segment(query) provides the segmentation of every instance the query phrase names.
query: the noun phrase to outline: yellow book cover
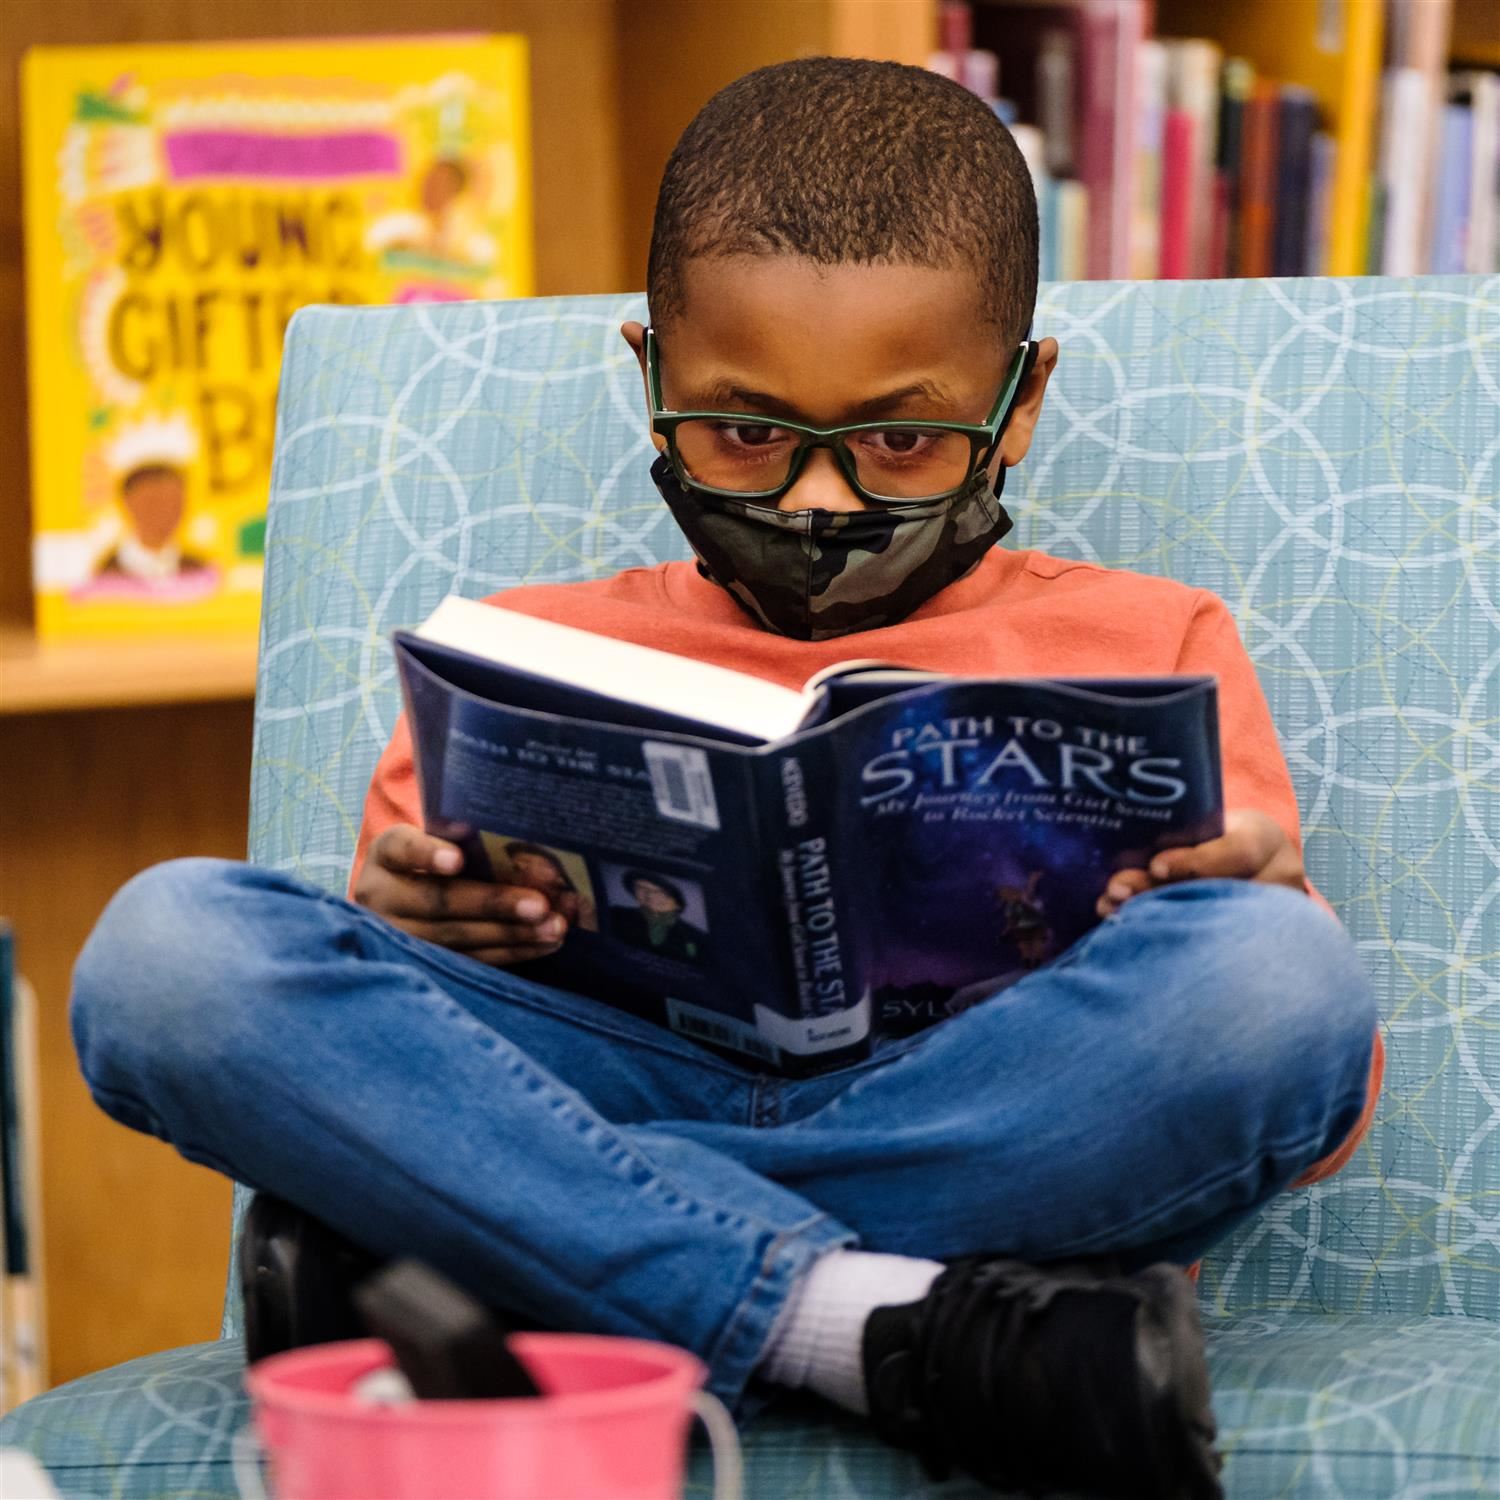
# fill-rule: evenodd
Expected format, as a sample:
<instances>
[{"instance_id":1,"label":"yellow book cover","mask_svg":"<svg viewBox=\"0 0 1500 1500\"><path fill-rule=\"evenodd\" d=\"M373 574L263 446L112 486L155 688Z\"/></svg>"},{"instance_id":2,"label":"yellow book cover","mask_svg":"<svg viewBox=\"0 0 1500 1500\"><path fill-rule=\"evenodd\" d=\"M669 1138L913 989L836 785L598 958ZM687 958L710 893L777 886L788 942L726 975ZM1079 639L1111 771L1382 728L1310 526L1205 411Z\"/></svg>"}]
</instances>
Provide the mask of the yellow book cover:
<instances>
[{"instance_id":1,"label":"yellow book cover","mask_svg":"<svg viewBox=\"0 0 1500 1500\"><path fill-rule=\"evenodd\" d=\"M258 616L266 502L282 337L291 314L303 304L429 301L524 296L533 291L527 62L523 38L455 35L309 42L32 49L22 67L34 580L39 634L45 639L253 632Z\"/></svg>"}]
</instances>

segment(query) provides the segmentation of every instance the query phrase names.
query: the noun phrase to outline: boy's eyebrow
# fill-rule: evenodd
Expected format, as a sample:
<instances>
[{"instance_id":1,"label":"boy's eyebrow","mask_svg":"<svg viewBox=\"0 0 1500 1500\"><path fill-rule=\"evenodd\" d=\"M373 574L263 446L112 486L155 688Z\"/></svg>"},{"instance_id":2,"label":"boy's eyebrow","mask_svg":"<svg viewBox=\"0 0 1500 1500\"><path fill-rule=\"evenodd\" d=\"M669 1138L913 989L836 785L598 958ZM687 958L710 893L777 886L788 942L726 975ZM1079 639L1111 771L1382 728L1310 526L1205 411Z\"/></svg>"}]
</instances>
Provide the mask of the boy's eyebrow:
<instances>
[{"instance_id":1,"label":"boy's eyebrow","mask_svg":"<svg viewBox=\"0 0 1500 1500\"><path fill-rule=\"evenodd\" d=\"M773 394L757 391L725 380L712 382L684 400L682 410L723 411L747 411L794 420L804 420L798 408ZM942 386L932 380L920 380L859 402L844 413L844 420L850 423L878 419L910 401L920 399L943 411L952 410L955 400Z\"/></svg>"}]
</instances>

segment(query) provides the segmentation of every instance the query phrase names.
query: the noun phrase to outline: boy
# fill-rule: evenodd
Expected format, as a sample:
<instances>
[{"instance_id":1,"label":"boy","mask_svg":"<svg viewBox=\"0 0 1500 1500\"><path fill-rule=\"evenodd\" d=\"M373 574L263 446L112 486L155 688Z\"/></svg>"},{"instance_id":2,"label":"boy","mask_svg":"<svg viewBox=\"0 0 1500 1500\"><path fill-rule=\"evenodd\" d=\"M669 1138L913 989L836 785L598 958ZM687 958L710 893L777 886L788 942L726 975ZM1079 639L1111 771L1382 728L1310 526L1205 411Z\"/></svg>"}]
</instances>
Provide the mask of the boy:
<instances>
[{"instance_id":1,"label":"boy","mask_svg":"<svg viewBox=\"0 0 1500 1500\"><path fill-rule=\"evenodd\" d=\"M1217 673L1226 749L1227 833L1112 880L1093 933L1003 993L856 1066L800 1083L757 1076L658 1028L515 972L566 942L567 923L540 892L458 879L458 851L420 831L408 732L400 727L374 775L347 904L265 870L191 860L146 873L118 895L79 962L73 1015L79 1055L96 1097L113 1115L307 1211L375 1255L419 1254L493 1302L550 1326L666 1338L702 1355L717 1393L737 1401L752 1381L809 1390L862 1413L887 1440L1003 1487L1069 1486L1170 1498L1218 1493L1200 1335L1184 1267L1286 1185L1337 1169L1367 1126L1379 1073L1372 1001L1349 942L1304 883L1294 796L1253 671L1219 600L1178 584L993 547L1009 526L997 493L1030 444L1058 346L1028 342L1037 271L1035 198L1015 143L981 102L933 74L889 64L817 58L757 71L712 98L675 148L658 200L647 283L653 327L622 330L643 366L659 458L652 473L701 562L632 570L607 581L515 590L496 603L794 683L849 655L967 674ZM955 446L922 421L958 422L975 431Z\"/></svg>"}]
</instances>

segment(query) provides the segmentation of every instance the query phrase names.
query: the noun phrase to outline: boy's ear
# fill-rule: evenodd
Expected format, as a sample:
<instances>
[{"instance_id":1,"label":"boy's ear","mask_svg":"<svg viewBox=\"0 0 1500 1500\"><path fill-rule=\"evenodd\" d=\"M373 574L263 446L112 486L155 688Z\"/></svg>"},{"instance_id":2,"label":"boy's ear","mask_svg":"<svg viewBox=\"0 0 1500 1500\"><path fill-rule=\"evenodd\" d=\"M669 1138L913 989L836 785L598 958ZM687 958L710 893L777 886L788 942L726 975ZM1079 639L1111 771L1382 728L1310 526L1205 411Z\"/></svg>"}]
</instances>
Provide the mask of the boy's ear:
<instances>
[{"instance_id":1,"label":"boy's ear","mask_svg":"<svg viewBox=\"0 0 1500 1500\"><path fill-rule=\"evenodd\" d=\"M644 378L646 371L645 336L646 330L645 325L637 321L627 321L621 325L621 335L634 354L640 366Z\"/></svg>"},{"instance_id":2,"label":"boy's ear","mask_svg":"<svg viewBox=\"0 0 1500 1500\"><path fill-rule=\"evenodd\" d=\"M640 368L643 385L643 394L646 399L649 412L649 391L646 358L645 338L646 326L637 321L627 321L621 325L621 335L634 354ZM665 449L666 440L655 433L648 434L654 446L660 451Z\"/></svg>"},{"instance_id":3,"label":"boy's ear","mask_svg":"<svg viewBox=\"0 0 1500 1500\"><path fill-rule=\"evenodd\" d=\"M1029 450L1048 382L1057 364L1059 349L1056 339L1049 337L1040 341L1036 360L1013 410L1012 416L1000 443L999 453L1002 462L1007 468L1021 463Z\"/></svg>"}]
</instances>

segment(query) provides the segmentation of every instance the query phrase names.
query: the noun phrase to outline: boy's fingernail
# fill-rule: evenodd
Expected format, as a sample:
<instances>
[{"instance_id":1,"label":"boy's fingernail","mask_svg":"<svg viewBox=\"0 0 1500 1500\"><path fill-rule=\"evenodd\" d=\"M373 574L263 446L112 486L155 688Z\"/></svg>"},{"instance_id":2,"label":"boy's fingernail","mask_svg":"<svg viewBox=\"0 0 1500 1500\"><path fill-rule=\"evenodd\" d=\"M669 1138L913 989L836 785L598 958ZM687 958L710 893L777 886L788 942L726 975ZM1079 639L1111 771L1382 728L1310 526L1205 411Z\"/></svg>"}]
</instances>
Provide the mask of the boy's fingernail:
<instances>
[{"instance_id":1,"label":"boy's fingernail","mask_svg":"<svg viewBox=\"0 0 1500 1500\"><path fill-rule=\"evenodd\" d=\"M1169 870L1169 865L1163 858L1152 861L1149 871L1153 878L1160 880L1167 877Z\"/></svg>"},{"instance_id":2,"label":"boy's fingernail","mask_svg":"<svg viewBox=\"0 0 1500 1500\"><path fill-rule=\"evenodd\" d=\"M528 896L518 900L515 905L515 914L523 920L532 921L539 921L547 915L549 909L545 900L539 896Z\"/></svg>"},{"instance_id":3,"label":"boy's fingernail","mask_svg":"<svg viewBox=\"0 0 1500 1500\"><path fill-rule=\"evenodd\" d=\"M559 916L554 915L541 924L538 930L541 936L546 939L557 939L562 937L566 930L566 925L563 919Z\"/></svg>"},{"instance_id":4,"label":"boy's fingernail","mask_svg":"<svg viewBox=\"0 0 1500 1500\"><path fill-rule=\"evenodd\" d=\"M456 873L462 866L462 855L456 850L446 848L436 852L433 857L433 868L440 873Z\"/></svg>"}]
</instances>

